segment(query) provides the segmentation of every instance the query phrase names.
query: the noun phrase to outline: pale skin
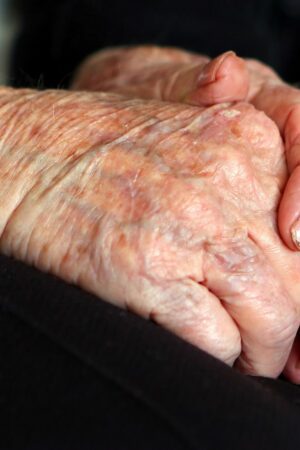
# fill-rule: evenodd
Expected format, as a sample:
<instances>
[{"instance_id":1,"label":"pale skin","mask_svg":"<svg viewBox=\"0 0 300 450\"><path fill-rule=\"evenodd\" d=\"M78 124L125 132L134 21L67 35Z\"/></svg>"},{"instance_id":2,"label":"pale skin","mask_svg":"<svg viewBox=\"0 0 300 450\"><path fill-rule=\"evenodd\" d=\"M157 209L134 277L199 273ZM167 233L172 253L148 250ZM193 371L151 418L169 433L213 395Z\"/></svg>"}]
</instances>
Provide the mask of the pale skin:
<instances>
[{"instance_id":1,"label":"pale skin","mask_svg":"<svg viewBox=\"0 0 300 450\"><path fill-rule=\"evenodd\" d=\"M286 245L292 250L300 249L300 183L300 91L284 82L271 68L257 61L238 58L233 52L228 52L212 60L204 56L175 49L146 46L103 50L93 55L84 62L79 69L74 80L73 88L79 89L111 91L142 98L156 98L202 106L229 101L245 100L266 113L277 125L283 138L289 175L279 206L277 221L280 234ZM300 337L297 337L285 369L286 376L296 382L300 382Z\"/></svg>"},{"instance_id":2,"label":"pale skin","mask_svg":"<svg viewBox=\"0 0 300 450\"><path fill-rule=\"evenodd\" d=\"M285 247L278 236L276 228L276 209L287 175L282 143L276 126L263 114L246 104L222 105L207 109L173 102L135 100L111 94L55 91L38 92L3 89L1 93L0 164L1 193L0 198L0 251L78 285L119 306L151 319L230 365L234 364L245 373L276 377L284 369L299 326L299 308L300 280L293 281L300 268L300 256ZM220 68L215 60L205 74L204 65L195 75L216 76ZM228 100L239 100L244 94L242 85ZM207 98L203 93L203 104L214 103L210 92Z\"/></svg>"},{"instance_id":3,"label":"pale skin","mask_svg":"<svg viewBox=\"0 0 300 450\"><path fill-rule=\"evenodd\" d=\"M73 82L73 89L113 92L140 98L154 98L202 106L206 106L223 102L245 100L266 113L277 125L283 137L290 176L280 204L278 222L280 233L287 246L293 250L300 249L300 227L299 231L299 246L295 229L295 221L300 215L300 137L300 91L287 84L269 67L258 61L241 59L232 52L228 52L212 60L208 57L171 48L162 48L150 46L117 48L101 51L91 56L80 66Z\"/></svg>"}]
</instances>

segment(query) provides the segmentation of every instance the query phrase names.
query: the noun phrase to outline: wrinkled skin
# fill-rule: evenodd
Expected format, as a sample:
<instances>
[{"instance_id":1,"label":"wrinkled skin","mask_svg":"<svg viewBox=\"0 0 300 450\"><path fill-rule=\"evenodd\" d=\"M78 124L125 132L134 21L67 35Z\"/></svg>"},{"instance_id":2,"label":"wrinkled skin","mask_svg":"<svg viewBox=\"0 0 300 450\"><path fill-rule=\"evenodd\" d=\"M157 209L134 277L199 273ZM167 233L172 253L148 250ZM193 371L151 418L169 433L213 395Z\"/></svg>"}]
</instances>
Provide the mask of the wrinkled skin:
<instances>
[{"instance_id":1,"label":"wrinkled skin","mask_svg":"<svg viewBox=\"0 0 300 450\"><path fill-rule=\"evenodd\" d=\"M84 93L50 91L40 92L4 89L0 95L1 137L0 170L1 189L0 202L0 251L55 274L119 306L153 320L215 356L247 373L276 377L283 369L299 325L299 303L300 285L295 276L300 270L299 255L287 249L279 238L276 227L276 209L287 174L282 143L276 127L266 116L247 104L226 104L205 108L176 104L128 99L110 94Z\"/></svg>"},{"instance_id":2,"label":"wrinkled skin","mask_svg":"<svg viewBox=\"0 0 300 450\"><path fill-rule=\"evenodd\" d=\"M149 46L139 46L103 50L94 54L86 59L79 68L73 82L73 88L96 91L116 92L138 98L154 98L172 101L177 101L199 106L210 105L226 101L245 100L266 113L277 125L284 141L288 168L290 175L279 209L278 224L281 237L291 250L300 249L300 180L300 91L284 82L270 67L256 60L244 60L238 57L232 52L227 52L212 60L204 56L173 48Z\"/></svg>"},{"instance_id":3,"label":"wrinkled skin","mask_svg":"<svg viewBox=\"0 0 300 450\"><path fill-rule=\"evenodd\" d=\"M149 46L132 47L102 50L89 57L79 68L74 80L73 89L98 90L116 92L129 96L143 98L154 98L196 105L210 105L226 101L245 100L266 113L277 125L284 141L286 159L290 176L287 182L279 205L277 221L280 234L286 245L292 250L300 249L300 113L300 90L285 83L271 68L256 60L242 60L232 52L228 52L212 60L207 57L172 48ZM298 333L285 369L285 374L291 381L300 383L300 333Z\"/></svg>"}]
</instances>

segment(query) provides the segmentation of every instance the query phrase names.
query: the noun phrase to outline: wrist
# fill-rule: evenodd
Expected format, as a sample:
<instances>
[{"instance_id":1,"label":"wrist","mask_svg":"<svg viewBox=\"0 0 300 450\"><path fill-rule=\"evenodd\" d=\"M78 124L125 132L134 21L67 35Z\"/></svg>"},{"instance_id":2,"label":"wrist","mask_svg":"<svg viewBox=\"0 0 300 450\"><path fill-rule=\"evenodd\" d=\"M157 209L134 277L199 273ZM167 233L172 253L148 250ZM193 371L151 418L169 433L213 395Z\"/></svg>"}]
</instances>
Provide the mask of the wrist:
<instances>
[{"instance_id":1,"label":"wrist","mask_svg":"<svg viewBox=\"0 0 300 450\"><path fill-rule=\"evenodd\" d=\"M20 142L22 135L21 128L26 132L26 125L27 119L26 117L25 106L33 92L29 90L20 90L4 87L0 87L0 237L14 209L16 209L24 194L26 182L32 182L32 177L28 177L29 165L24 156L25 149Z\"/></svg>"},{"instance_id":2,"label":"wrist","mask_svg":"<svg viewBox=\"0 0 300 450\"><path fill-rule=\"evenodd\" d=\"M53 188L54 183L66 174L70 168L76 165L80 167L87 164L88 170L92 170L93 165L102 165L111 144L121 137L127 134L136 121L136 117L147 124L147 119L160 112L160 107L149 104L149 117L145 111L145 106L144 102L134 101L136 108L131 108L132 102L113 94L63 91L8 90L0 93L0 240L6 226L13 219L14 213L29 196L35 203L35 192Z\"/></svg>"},{"instance_id":3,"label":"wrist","mask_svg":"<svg viewBox=\"0 0 300 450\"><path fill-rule=\"evenodd\" d=\"M92 102L77 93L72 93L65 91L48 91L20 90L8 88L0 88L0 237L14 212L23 201L27 194L37 185L49 184L64 168L67 162L77 157L93 145L93 141L102 139L100 131L89 136L88 124L90 125L87 115L91 114ZM104 114L99 101L97 107L99 115Z\"/></svg>"}]
</instances>

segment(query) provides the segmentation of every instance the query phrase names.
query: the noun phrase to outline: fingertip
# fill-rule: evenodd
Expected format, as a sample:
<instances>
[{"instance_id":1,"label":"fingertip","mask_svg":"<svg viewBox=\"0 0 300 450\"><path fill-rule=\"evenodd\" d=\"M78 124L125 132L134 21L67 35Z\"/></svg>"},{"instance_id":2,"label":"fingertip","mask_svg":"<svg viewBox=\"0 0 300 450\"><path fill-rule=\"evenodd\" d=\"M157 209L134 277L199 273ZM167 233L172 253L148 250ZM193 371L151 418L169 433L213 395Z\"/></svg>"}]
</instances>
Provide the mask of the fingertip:
<instances>
[{"instance_id":1,"label":"fingertip","mask_svg":"<svg viewBox=\"0 0 300 450\"><path fill-rule=\"evenodd\" d=\"M203 69L198 79L196 90L190 95L189 100L194 104L203 105L208 106L217 103L225 102L242 101L246 99L249 88L249 77L245 62L242 58L239 58L234 52L229 51L210 61Z\"/></svg>"},{"instance_id":2,"label":"fingertip","mask_svg":"<svg viewBox=\"0 0 300 450\"><path fill-rule=\"evenodd\" d=\"M228 62L232 61L232 58L236 59L236 55L233 51L229 51L222 54L208 62L203 68L203 69L199 75L197 85L198 87L207 86L208 84L216 82L219 78L223 77L225 72L229 69L228 66Z\"/></svg>"},{"instance_id":3,"label":"fingertip","mask_svg":"<svg viewBox=\"0 0 300 450\"><path fill-rule=\"evenodd\" d=\"M249 87L249 76L245 61L241 58L234 54L228 54L224 59L220 65L217 72L216 79L216 87L219 91L221 95L223 94L227 101L241 101L246 99L248 93Z\"/></svg>"},{"instance_id":4,"label":"fingertip","mask_svg":"<svg viewBox=\"0 0 300 450\"><path fill-rule=\"evenodd\" d=\"M292 173L286 185L278 210L278 226L280 234L285 244L293 251L300 250L300 166L297 166Z\"/></svg>"},{"instance_id":5,"label":"fingertip","mask_svg":"<svg viewBox=\"0 0 300 450\"><path fill-rule=\"evenodd\" d=\"M239 57L233 52L228 52L221 60L218 66L216 76L216 80L228 77L232 77L233 74L235 77L239 77L240 80L244 85L246 81L249 82L249 78L248 71L245 60Z\"/></svg>"}]
</instances>

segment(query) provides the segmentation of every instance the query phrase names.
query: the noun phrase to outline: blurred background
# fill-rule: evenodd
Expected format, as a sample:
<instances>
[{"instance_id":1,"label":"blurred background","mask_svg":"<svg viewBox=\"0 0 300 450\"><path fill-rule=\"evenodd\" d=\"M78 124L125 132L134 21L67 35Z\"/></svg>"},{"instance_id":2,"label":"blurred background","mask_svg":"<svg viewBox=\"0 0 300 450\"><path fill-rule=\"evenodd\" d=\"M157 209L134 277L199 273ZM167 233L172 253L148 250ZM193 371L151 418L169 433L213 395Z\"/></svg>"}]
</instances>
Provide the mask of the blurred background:
<instances>
[{"instance_id":1,"label":"blurred background","mask_svg":"<svg viewBox=\"0 0 300 450\"><path fill-rule=\"evenodd\" d=\"M12 1L10 0L0 0L0 84L8 84L8 69L10 53L11 48L14 37L18 26L16 17L14 13L13 14Z\"/></svg>"},{"instance_id":2,"label":"blurred background","mask_svg":"<svg viewBox=\"0 0 300 450\"><path fill-rule=\"evenodd\" d=\"M170 0L145 0L139 1L105 0L0 0L0 83L6 83L16 87L67 88L77 66L87 55L104 47L123 45L138 45L146 43L179 47L189 50L215 56L229 49L236 51L240 56L256 58L270 65L287 81L293 83L300 81L300 0L174 0L170 5ZM23 20L16 20L13 8ZM11 73L8 79L8 67ZM15 41L13 53L12 45Z\"/></svg>"}]
</instances>

